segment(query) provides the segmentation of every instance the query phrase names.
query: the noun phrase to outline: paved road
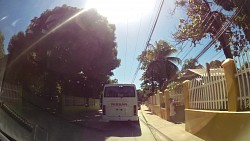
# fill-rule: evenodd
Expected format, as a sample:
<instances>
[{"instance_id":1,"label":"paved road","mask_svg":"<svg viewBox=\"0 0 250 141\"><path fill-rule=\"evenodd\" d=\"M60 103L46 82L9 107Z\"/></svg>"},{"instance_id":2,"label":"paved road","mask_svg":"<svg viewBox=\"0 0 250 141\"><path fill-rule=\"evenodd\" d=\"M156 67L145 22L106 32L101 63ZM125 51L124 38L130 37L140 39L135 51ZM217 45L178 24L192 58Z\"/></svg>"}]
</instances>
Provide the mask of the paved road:
<instances>
[{"instance_id":1,"label":"paved road","mask_svg":"<svg viewBox=\"0 0 250 141\"><path fill-rule=\"evenodd\" d=\"M2 132L6 133L11 134L12 137L16 139L18 139L18 141L29 141L33 139L32 133L27 130L24 128L13 119L4 111L0 108L0 128ZM0 139L1 141L1 137Z\"/></svg>"},{"instance_id":2,"label":"paved road","mask_svg":"<svg viewBox=\"0 0 250 141\"><path fill-rule=\"evenodd\" d=\"M66 120L61 117L55 116L34 107L32 105L26 104L20 114L21 115L35 125L39 125L37 129L31 133L23 133L23 136L19 135L14 137L18 140L31 140L29 137L35 134L38 141L46 141L47 139L50 141L97 141L105 141L124 140L128 141L132 140L145 141L150 141L159 140L157 132L156 132L148 126L141 113L139 111L140 123L128 122L103 122L100 117L100 113L96 112L97 113L92 113L84 114L80 115L78 119L70 120ZM10 130L5 130L8 131L13 130L14 126L19 127L14 120L10 120L4 124L8 124L13 126ZM24 130L17 128L15 130L18 132L17 130ZM0 116L0 121L2 121L2 116ZM5 119L9 119L6 116L5 114ZM9 132L10 135L14 132ZM4 126L0 126L1 129Z\"/></svg>"}]
</instances>

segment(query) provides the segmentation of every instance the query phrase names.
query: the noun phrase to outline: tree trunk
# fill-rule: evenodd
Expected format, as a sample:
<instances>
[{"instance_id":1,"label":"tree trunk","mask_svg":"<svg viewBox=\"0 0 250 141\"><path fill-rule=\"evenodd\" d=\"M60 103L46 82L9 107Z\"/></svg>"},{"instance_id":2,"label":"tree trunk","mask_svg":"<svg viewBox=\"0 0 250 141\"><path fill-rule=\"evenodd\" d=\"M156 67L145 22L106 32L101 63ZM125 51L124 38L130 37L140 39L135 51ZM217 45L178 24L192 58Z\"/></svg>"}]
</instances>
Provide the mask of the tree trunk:
<instances>
[{"instance_id":1,"label":"tree trunk","mask_svg":"<svg viewBox=\"0 0 250 141\"><path fill-rule=\"evenodd\" d=\"M233 58L233 57L230 47L228 38L229 38L225 33L224 31L221 36L218 39L218 40L223 48L223 51L226 58ZM215 20L213 24L214 28L215 26L215 31L212 31L214 35L216 35L222 26L222 23L221 18L220 20L217 16L220 16L218 15L213 18L215 18ZM217 12L219 11L213 11L212 13L211 8L207 0L203 0L203 2L204 2L211 13L211 15L219 14ZM213 21L213 20L214 19L210 20Z\"/></svg>"},{"instance_id":2,"label":"tree trunk","mask_svg":"<svg viewBox=\"0 0 250 141\"><path fill-rule=\"evenodd\" d=\"M222 47L223 47L223 51L226 58L230 58L233 59L233 57L229 43L228 38L228 37L224 32L219 39L217 40L219 40Z\"/></svg>"},{"instance_id":3,"label":"tree trunk","mask_svg":"<svg viewBox=\"0 0 250 141\"><path fill-rule=\"evenodd\" d=\"M229 41L228 37L229 39L228 34L227 36L224 30L222 34L218 39L218 42L219 40L221 46L222 46L223 51L226 58L233 58L233 57L230 47ZM222 26L222 23L220 19L216 17L215 16L215 21L214 26L216 30L215 29L214 35L216 35L220 30Z\"/></svg>"}]
</instances>

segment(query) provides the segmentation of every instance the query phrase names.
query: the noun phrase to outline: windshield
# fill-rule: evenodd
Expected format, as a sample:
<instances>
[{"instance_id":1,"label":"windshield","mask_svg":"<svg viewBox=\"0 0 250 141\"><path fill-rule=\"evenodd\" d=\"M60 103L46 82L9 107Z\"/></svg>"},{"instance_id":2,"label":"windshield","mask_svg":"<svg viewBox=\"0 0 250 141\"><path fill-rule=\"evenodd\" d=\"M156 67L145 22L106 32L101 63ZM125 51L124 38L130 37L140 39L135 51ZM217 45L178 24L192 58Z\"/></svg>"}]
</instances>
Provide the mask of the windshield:
<instances>
[{"instance_id":1,"label":"windshield","mask_svg":"<svg viewBox=\"0 0 250 141\"><path fill-rule=\"evenodd\" d=\"M104 97L135 97L135 91L134 87L130 86L115 86L111 87L106 87L104 93Z\"/></svg>"}]
</instances>

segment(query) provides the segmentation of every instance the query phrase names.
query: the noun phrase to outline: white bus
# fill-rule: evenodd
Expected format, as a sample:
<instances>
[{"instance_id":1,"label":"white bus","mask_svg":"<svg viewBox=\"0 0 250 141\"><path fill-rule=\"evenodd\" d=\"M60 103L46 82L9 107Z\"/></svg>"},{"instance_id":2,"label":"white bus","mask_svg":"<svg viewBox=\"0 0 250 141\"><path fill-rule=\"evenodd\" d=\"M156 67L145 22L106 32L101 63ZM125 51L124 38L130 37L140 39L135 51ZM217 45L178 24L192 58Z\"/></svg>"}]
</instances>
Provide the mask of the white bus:
<instances>
[{"instance_id":1,"label":"white bus","mask_svg":"<svg viewBox=\"0 0 250 141\"><path fill-rule=\"evenodd\" d=\"M108 84L104 86L104 91L102 97L102 110L103 114L102 116L103 120L108 121L138 121L138 105L136 88L134 84Z\"/></svg>"}]
</instances>

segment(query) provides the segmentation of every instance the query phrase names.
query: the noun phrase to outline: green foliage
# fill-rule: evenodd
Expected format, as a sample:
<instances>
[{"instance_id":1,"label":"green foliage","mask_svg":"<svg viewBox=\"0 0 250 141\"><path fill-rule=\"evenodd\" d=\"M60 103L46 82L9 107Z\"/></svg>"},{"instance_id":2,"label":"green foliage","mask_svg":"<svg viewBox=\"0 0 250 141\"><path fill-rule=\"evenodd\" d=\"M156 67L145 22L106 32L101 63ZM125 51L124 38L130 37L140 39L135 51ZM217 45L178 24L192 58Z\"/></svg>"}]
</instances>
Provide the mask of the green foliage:
<instances>
[{"instance_id":1,"label":"green foliage","mask_svg":"<svg viewBox=\"0 0 250 141\"><path fill-rule=\"evenodd\" d=\"M171 45L165 41L161 40L155 43L155 46L150 47L148 50L142 52L142 53L138 58L138 60L142 62L142 66L141 69L144 70L143 76L142 76L141 80L143 80L142 86L148 87L150 84L151 88L151 91L154 92L157 88L159 89L163 88L164 82L170 80L172 76L173 76L177 73L178 69L178 67L174 64L176 63L180 63L181 61L179 58L175 57L170 57L172 54L177 52L177 50Z\"/></svg>"},{"instance_id":2,"label":"green foliage","mask_svg":"<svg viewBox=\"0 0 250 141\"><path fill-rule=\"evenodd\" d=\"M108 83L107 81L108 84L113 84L118 83L118 79L108 79Z\"/></svg>"},{"instance_id":3,"label":"green foliage","mask_svg":"<svg viewBox=\"0 0 250 141\"><path fill-rule=\"evenodd\" d=\"M178 82L170 82L172 83L168 84L167 88L170 90L172 90L176 88L180 83Z\"/></svg>"},{"instance_id":4,"label":"green foliage","mask_svg":"<svg viewBox=\"0 0 250 141\"><path fill-rule=\"evenodd\" d=\"M182 67L182 71L185 71L189 69L201 69L204 67L200 64L198 64L198 61L192 58L188 59L187 58L184 62L183 66Z\"/></svg>"},{"instance_id":5,"label":"green foliage","mask_svg":"<svg viewBox=\"0 0 250 141\"><path fill-rule=\"evenodd\" d=\"M231 18L228 14L214 9L217 4L213 2L209 2L206 0L188 0L190 1L177 0L176 5L185 9L187 17L186 21L185 19L180 19L180 24L176 33L172 34L177 42L193 41L191 42L195 45L204 38L210 37L215 38L217 33L221 28L223 24ZM215 46L216 50L223 50L226 58L232 58L233 56L237 56L239 51L241 51L248 43L246 39L246 35L242 34L242 28L241 24L236 24L232 24L218 38ZM239 21L245 20L246 16L239 15L235 18ZM228 2L217 0L217 3L225 4ZM231 49L235 52L232 53ZM229 5L225 6L226 7ZM234 8L229 8L232 9Z\"/></svg>"},{"instance_id":6,"label":"green foliage","mask_svg":"<svg viewBox=\"0 0 250 141\"><path fill-rule=\"evenodd\" d=\"M214 0L215 3L223 7L224 10L230 11L234 11L236 8L241 9L239 13L233 21L233 25L232 28L235 31L229 32L233 38L231 42L233 43L231 43L234 47L234 56L239 56L241 51L248 45L248 41L250 41L250 11L249 9L250 5L250 1L248 0L228 0L225 2L222 0Z\"/></svg>"},{"instance_id":7,"label":"green foliage","mask_svg":"<svg viewBox=\"0 0 250 141\"><path fill-rule=\"evenodd\" d=\"M119 66L120 61L117 57L117 49L114 32L115 32L115 26L108 23L107 19L99 14L94 10L83 11L80 9L64 5L61 7L57 7L52 10L47 10L42 13L40 17L36 17L32 19L30 24L25 32L20 32L12 37L8 47L9 55L8 67L9 71L7 79L10 81L18 82L23 84L25 88L33 93L50 94L63 94L83 96L88 97L97 97L102 89L103 84L107 83L110 76L113 75L112 70Z\"/></svg>"},{"instance_id":8,"label":"green foliage","mask_svg":"<svg viewBox=\"0 0 250 141\"><path fill-rule=\"evenodd\" d=\"M2 32L0 32L0 59L4 57L5 56L4 49L4 34L3 36Z\"/></svg>"},{"instance_id":9,"label":"green foliage","mask_svg":"<svg viewBox=\"0 0 250 141\"><path fill-rule=\"evenodd\" d=\"M209 64L211 69L212 68L221 68L222 62L218 60L213 60L215 61L211 61Z\"/></svg>"}]
</instances>

